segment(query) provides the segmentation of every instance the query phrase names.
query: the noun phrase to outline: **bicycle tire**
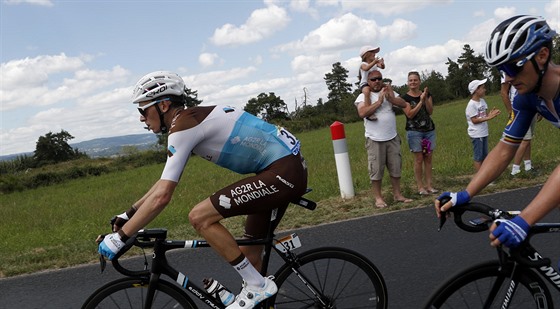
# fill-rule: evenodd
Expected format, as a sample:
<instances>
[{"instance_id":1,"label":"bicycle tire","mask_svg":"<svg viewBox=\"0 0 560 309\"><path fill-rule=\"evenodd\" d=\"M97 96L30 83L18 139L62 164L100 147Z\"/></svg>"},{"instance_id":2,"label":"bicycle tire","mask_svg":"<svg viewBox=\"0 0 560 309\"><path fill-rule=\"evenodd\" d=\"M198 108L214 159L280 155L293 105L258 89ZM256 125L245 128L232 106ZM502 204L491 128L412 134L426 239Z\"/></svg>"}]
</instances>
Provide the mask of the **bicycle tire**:
<instances>
[{"instance_id":1,"label":"bicycle tire","mask_svg":"<svg viewBox=\"0 0 560 309\"><path fill-rule=\"evenodd\" d=\"M275 281L278 287L278 292L271 300L275 309L304 308L351 308L355 309L362 308L370 308L383 309L387 308L388 297L385 282L380 272L373 263L361 254L344 248L324 247L306 251L298 256L298 262L285 264L275 274ZM292 268L299 272L304 279L320 293L321 301L317 298L298 276Z\"/></svg>"},{"instance_id":2,"label":"bicycle tire","mask_svg":"<svg viewBox=\"0 0 560 309\"><path fill-rule=\"evenodd\" d=\"M484 308L484 304L489 298L490 291L495 284L499 289L489 308L500 308L508 290L513 267L513 263L509 263L502 265L497 261L492 261L478 264L462 271L440 286L432 295L424 307L425 309L442 308ZM544 281L531 269L518 266L516 271L519 272L519 282L508 307L512 309L521 308L526 309L530 308L549 309L553 308L552 296Z\"/></svg>"},{"instance_id":3,"label":"bicycle tire","mask_svg":"<svg viewBox=\"0 0 560 309\"><path fill-rule=\"evenodd\" d=\"M140 278L121 278L105 285L94 292L86 301L81 309L108 308L144 308L145 294L146 296L148 285L148 280ZM173 284L164 280L160 280L155 292L152 309L176 308L195 309L197 307L190 297L179 288Z\"/></svg>"}]
</instances>

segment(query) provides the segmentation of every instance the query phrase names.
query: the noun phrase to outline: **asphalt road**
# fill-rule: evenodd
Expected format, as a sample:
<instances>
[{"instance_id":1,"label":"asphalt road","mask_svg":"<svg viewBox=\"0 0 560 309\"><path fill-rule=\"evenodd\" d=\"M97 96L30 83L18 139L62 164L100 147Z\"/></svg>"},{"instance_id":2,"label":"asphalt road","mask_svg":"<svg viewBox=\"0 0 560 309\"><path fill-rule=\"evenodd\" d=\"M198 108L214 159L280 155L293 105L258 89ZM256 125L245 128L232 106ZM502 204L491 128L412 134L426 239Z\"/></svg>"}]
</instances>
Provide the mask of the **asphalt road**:
<instances>
[{"instance_id":1,"label":"asphalt road","mask_svg":"<svg viewBox=\"0 0 560 309\"><path fill-rule=\"evenodd\" d=\"M459 270L477 262L495 258L495 250L489 246L487 232L473 234L461 231L453 223L448 222L440 233L436 230L438 223L431 206L401 211L296 230L302 241L303 247L297 250L304 250L322 246L337 246L350 248L367 256L381 271L388 286L389 300L389 308L419 308L437 286L447 278ZM79 308L85 299L98 287L121 276L110 267L101 275L98 265L84 265L77 267L9 278L0 279L0 308ZM170 261L193 280L201 281L203 277L212 276L235 291L240 280L232 268L227 265L209 249L181 250L170 255ZM474 199L504 209L520 209L537 193L540 187L525 189L478 197ZM560 234L542 235L534 240L535 247L544 255L552 258L554 266L560 258ZM555 211L543 221L560 222L560 211ZM555 302L560 305L560 293L555 293ZM272 261L271 272L276 269L276 261Z\"/></svg>"}]
</instances>

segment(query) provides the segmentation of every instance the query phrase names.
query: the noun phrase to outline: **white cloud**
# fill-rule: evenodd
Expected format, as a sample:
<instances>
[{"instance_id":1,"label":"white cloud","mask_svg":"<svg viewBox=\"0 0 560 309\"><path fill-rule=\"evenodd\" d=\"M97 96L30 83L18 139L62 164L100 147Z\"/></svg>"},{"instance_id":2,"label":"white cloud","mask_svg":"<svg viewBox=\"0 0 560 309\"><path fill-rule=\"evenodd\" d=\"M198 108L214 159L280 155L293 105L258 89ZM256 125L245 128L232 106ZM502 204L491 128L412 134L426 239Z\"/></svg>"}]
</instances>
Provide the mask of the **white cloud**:
<instances>
[{"instance_id":1,"label":"white cloud","mask_svg":"<svg viewBox=\"0 0 560 309\"><path fill-rule=\"evenodd\" d=\"M55 56L41 56L2 63L0 76L2 81L0 91L0 111L6 111L27 106L40 106L49 105L68 100L76 99L95 92L102 88L123 82L128 76L128 71L117 65L109 71L100 71L84 69L85 62L90 60L90 56L68 57L63 53Z\"/></svg>"},{"instance_id":2,"label":"white cloud","mask_svg":"<svg viewBox=\"0 0 560 309\"><path fill-rule=\"evenodd\" d=\"M50 7L54 5L52 1L48 0L4 0L3 2L10 5L25 4L37 5L42 6L46 6Z\"/></svg>"},{"instance_id":3,"label":"white cloud","mask_svg":"<svg viewBox=\"0 0 560 309\"><path fill-rule=\"evenodd\" d=\"M545 7L546 16L544 17L546 18L548 23L553 29L557 31L557 33L560 33L560 1L556 0L551 0L550 3L546 4Z\"/></svg>"},{"instance_id":4,"label":"white cloud","mask_svg":"<svg viewBox=\"0 0 560 309\"><path fill-rule=\"evenodd\" d=\"M389 16L399 14L416 11L430 5L445 5L453 3L453 0L421 0L412 2L410 1L384 1L380 2L368 1L352 1L338 0L345 11L361 10L385 16Z\"/></svg>"},{"instance_id":5,"label":"white cloud","mask_svg":"<svg viewBox=\"0 0 560 309\"><path fill-rule=\"evenodd\" d=\"M316 52L322 52L341 49L357 48L365 42L371 42L380 40L380 32L379 28L374 20L365 20L351 13L347 13L339 17L331 19L306 35L302 39L275 47L273 50L284 52L303 52L307 53Z\"/></svg>"},{"instance_id":6,"label":"white cloud","mask_svg":"<svg viewBox=\"0 0 560 309\"><path fill-rule=\"evenodd\" d=\"M200 64L204 67L208 67L214 65L217 59L218 60L220 59L216 53L203 53L199 55L199 59L198 60Z\"/></svg>"},{"instance_id":7,"label":"white cloud","mask_svg":"<svg viewBox=\"0 0 560 309\"><path fill-rule=\"evenodd\" d=\"M486 15L484 10L478 10L474 12L473 15L475 17L484 17Z\"/></svg>"},{"instance_id":8,"label":"white cloud","mask_svg":"<svg viewBox=\"0 0 560 309\"><path fill-rule=\"evenodd\" d=\"M500 22L515 15L516 15L516 8L514 7L499 7L501 8L496 8L494 11L494 15L498 20L498 22Z\"/></svg>"},{"instance_id":9,"label":"white cloud","mask_svg":"<svg viewBox=\"0 0 560 309\"><path fill-rule=\"evenodd\" d=\"M387 37L392 41L400 41L410 39L416 36L417 25L410 21L398 18L394 20L392 24L388 26L381 27L380 31L383 37Z\"/></svg>"},{"instance_id":10,"label":"white cloud","mask_svg":"<svg viewBox=\"0 0 560 309\"><path fill-rule=\"evenodd\" d=\"M259 41L270 36L274 33L286 27L286 26L290 20L285 10L275 5L270 5L269 7L253 11L251 15L244 24L238 27L231 24L226 24L215 30L214 34L210 39L214 44L219 46L230 45L240 45L252 43Z\"/></svg>"}]
</instances>

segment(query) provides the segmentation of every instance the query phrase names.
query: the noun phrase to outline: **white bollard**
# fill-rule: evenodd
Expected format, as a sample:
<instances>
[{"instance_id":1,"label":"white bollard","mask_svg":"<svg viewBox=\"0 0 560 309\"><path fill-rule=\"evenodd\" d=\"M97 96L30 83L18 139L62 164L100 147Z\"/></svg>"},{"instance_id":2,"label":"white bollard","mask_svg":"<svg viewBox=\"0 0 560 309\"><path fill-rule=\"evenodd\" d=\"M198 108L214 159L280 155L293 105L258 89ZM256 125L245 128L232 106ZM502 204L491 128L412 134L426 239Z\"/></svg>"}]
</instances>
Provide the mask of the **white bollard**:
<instances>
[{"instance_id":1,"label":"white bollard","mask_svg":"<svg viewBox=\"0 0 560 309\"><path fill-rule=\"evenodd\" d=\"M347 145L345 136L344 125L343 123L336 121L330 126L335 157L338 179L342 199L354 198L354 191L352 178Z\"/></svg>"}]
</instances>

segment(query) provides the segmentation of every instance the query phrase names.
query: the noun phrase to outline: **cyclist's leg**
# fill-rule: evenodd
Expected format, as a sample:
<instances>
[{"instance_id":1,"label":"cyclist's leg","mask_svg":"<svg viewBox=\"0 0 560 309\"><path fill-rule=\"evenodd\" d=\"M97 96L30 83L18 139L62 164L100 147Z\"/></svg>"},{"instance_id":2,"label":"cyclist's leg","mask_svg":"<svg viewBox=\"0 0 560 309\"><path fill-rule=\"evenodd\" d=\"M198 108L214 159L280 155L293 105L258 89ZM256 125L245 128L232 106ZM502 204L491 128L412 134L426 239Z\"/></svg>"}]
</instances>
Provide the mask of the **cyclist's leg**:
<instances>
[{"instance_id":1,"label":"cyclist's leg","mask_svg":"<svg viewBox=\"0 0 560 309\"><path fill-rule=\"evenodd\" d=\"M249 214L246 221L244 237L250 239L262 239L267 237L268 229L275 230L283 216L288 206L288 202L285 205L277 208L267 213ZM262 269L262 257L264 246L262 245L254 245L250 246L244 246L240 247L241 250L260 273Z\"/></svg>"}]
</instances>

